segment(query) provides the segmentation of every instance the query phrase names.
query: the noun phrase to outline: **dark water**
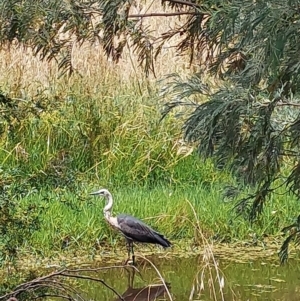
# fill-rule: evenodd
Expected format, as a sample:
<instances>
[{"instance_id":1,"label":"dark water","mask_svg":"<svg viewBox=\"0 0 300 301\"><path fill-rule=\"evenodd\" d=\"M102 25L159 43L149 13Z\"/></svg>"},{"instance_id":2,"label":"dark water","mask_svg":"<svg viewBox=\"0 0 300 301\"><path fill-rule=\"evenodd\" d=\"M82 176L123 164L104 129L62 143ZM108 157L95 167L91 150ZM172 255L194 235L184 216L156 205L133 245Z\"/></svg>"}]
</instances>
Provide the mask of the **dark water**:
<instances>
[{"instance_id":1,"label":"dark water","mask_svg":"<svg viewBox=\"0 0 300 301\"><path fill-rule=\"evenodd\" d=\"M223 260L218 261L220 273L224 278L224 284L223 291L225 300L299 300L300 282L300 267L296 261L290 261L286 266L280 266L275 258L273 263L269 261L265 262L259 261L242 263L227 262ZM155 265L168 285L171 296L173 300L222 300L219 283L213 264L209 265L203 262L202 258L190 258L166 259L150 258ZM126 301L133 300L137 301L148 300L169 300L161 281L157 272L150 263L138 258L138 269L140 273L135 272L130 268L116 268L104 271L98 271L97 276L105 281L109 285L115 289ZM84 282L84 289L87 293L87 299L94 300L121 300L111 291L100 284L88 283ZM215 286L216 296L214 299L212 286ZM201 278L203 281L201 285Z\"/></svg>"}]
</instances>

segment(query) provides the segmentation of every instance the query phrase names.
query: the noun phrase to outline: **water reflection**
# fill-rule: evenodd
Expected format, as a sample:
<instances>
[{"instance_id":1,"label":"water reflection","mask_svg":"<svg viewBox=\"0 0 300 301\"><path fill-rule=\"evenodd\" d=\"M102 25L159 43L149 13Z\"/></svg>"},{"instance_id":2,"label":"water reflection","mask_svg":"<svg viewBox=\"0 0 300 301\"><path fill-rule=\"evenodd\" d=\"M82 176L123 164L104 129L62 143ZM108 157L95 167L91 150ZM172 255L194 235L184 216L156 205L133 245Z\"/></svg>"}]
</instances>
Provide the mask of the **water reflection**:
<instances>
[{"instance_id":1,"label":"water reflection","mask_svg":"<svg viewBox=\"0 0 300 301\"><path fill-rule=\"evenodd\" d=\"M166 285L162 284L153 284L147 285L142 287L134 288L134 280L136 273L139 273L134 269L132 270L127 270L128 274L128 286L127 290L120 296L124 299L118 298L114 299L114 301L122 301L120 300L129 301L150 301L159 300L161 296L163 300L164 299L167 292L167 290L170 290L170 283L166 283Z\"/></svg>"},{"instance_id":2,"label":"water reflection","mask_svg":"<svg viewBox=\"0 0 300 301\"><path fill-rule=\"evenodd\" d=\"M129 287L128 288L122 295L122 296L123 300L128 301L149 301L158 300L159 297L163 297L163 299L165 299L166 287L163 285L159 285L153 284L155 285L150 285L143 287L139 288L135 288ZM113 300L115 301L121 301L122 299L118 298Z\"/></svg>"},{"instance_id":3,"label":"water reflection","mask_svg":"<svg viewBox=\"0 0 300 301\"><path fill-rule=\"evenodd\" d=\"M156 270L147 262L139 261L138 272L130 274L127 270L134 271L129 267L122 267L122 269L109 269L99 275L109 285L114 288L123 299L127 301L132 300L159 300L165 298L165 300L199 300L208 301L213 300L211 293L212 283L216 285L215 288L216 295L218 300L222 299L219 289L221 281L222 283L224 299L229 300L273 301L286 300L299 300L300 284L299 286L300 265L295 261L290 260L288 265L282 266L279 265L277 258L273 261L256 260L243 263L236 263L223 260L218 260L218 266L220 270L220 279L218 280L217 275L208 267L204 270L203 258L177 258L173 260L169 258L152 257L151 260L155 265L163 278L171 284L171 295L170 297L162 285L162 281ZM92 283L88 284L85 283L85 290L87 293L88 300L115 301L123 300L111 291L104 287ZM148 285L153 283L157 285Z\"/></svg>"}]
</instances>

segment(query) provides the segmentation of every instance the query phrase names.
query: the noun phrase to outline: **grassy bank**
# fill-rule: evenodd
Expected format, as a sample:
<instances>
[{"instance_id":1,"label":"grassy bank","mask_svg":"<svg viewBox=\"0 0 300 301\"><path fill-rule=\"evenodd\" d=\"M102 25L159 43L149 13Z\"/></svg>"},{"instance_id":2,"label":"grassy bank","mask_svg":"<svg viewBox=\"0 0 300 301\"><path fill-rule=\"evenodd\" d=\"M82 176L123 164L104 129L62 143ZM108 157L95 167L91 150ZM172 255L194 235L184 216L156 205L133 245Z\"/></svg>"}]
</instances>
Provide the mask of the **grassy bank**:
<instances>
[{"instance_id":1,"label":"grassy bank","mask_svg":"<svg viewBox=\"0 0 300 301\"><path fill-rule=\"evenodd\" d=\"M193 145L187 145L180 139L181 124L172 116L160 123L162 104L157 95L156 86L148 81L143 81L143 85L139 85L134 79L124 81L107 67L102 65L105 75L101 77L99 73L84 78L75 76L69 79L61 78L47 84L39 85L39 93L35 94L26 86L18 87L6 86L6 97L13 106L6 107L10 117L2 120L2 129L0 155L1 194L0 245L3 260L14 257L21 251L36 253L42 256L51 256L51 252L60 250L65 240L71 241L68 248L90 250L100 244L112 245L115 238L104 223L102 213L103 203L88 197L88 192L99 187L108 187L121 201L117 202L116 212L127 212L142 218L152 218L149 222L163 231L172 239L193 237L194 230L191 221L192 211L188 209L186 190L191 193L198 189L201 197L210 198L210 188L212 184L231 180L228 173L215 171L211 162L203 164L193 152ZM186 210L191 215L185 215Z\"/></svg>"},{"instance_id":2,"label":"grassy bank","mask_svg":"<svg viewBox=\"0 0 300 301\"><path fill-rule=\"evenodd\" d=\"M201 245L197 232L197 221L207 237L223 242L242 240L254 241L265 235L276 235L281 227L291 222L290 218L299 207L298 203L292 200L286 201L289 196L277 196L268 204L265 213L257 223L251 225L232 211L234 203L222 197L225 185L235 183L228 172L215 169L210 161L203 162L195 153L192 145L186 145L181 139L181 122L173 116L159 122L162 105L157 92L157 87L148 81L138 82L134 80L125 81L108 69L102 69L107 71L104 76L62 78L46 85L35 95L25 87L16 91L7 86L7 94L16 106L11 109L11 119L2 119L2 130L0 156L1 167L1 235L0 244L3 259L14 257L20 252L28 252L43 256L49 256L67 246L68 250L94 252L103 246L117 246L122 241L104 222L102 214L103 202L88 196L89 192L100 187L107 187L112 191L116 199L115 213L126 212L141 218L163 233L174 242L185 239Z\"/></svg>"},{"instance_id":3,"label":"grassy bank","mask_svg":"<svg viewBox=\"0 0 300 301\"><path fill-rule=\"evenodd\" d=\"M288 196L276 195L268 204L263 215L254 225L233 213L234 202L222 197L224 186L235 182L228 171L215 170L211 161L204 162L195 154L194 145L188 145L181 140L181 121L172 114L160 122L163 99L159 98L159 88L154 81L129 70L133 66L122 62L117 66L107 63L98 49L84 46L82 50L74 49L74 59L80 71L70 78L64 77L59 78L55 65L41 62L21 49L13 49L9 52L2 51L1 56L6 63L0 64L0 86L6 102L1 102L0 131L1 135L0 150L0 212L0 245L2 260L13 258L21 252L28 252L42 256L49 256L66 246L71 251L81 250L94 253L102 246L117 246L122 241L104 222L102 214L103 202L88 196L89 192L100 187L106 187L112 191L116 199L115 213L126 212L141 218L163 233L173 242L184 240L202 245L196 230L198 221L206 237L223 242L231 242L237 240L249 240L254 242L264 235L274 235L284 226L290 223L300 205ZM158 74L172 73L174 69L161 69ZM165 62L164 67L171 67L174 57L170 56L169 65Z\"/></svg>"},{"instance_id":4,"label":"grassy bank","mask_svg":"<svg viewBox=\"0 0 300 301\"><path fill-rule=\"evenodd\" d=\"M288 216L293 216L294 209L299 207L298 203L289 201L287 206L282 206L285 200L277 198L271 201L264 214L259 221L251 226L248 222L241 218L236 218L235 212L232 212L233 203L227 202L222 197L222 185L217 183L209 185L201 185L200 183L196 186L192 185L176 185L162 186L158 185L154 188L133 186L129 187L109 187L114 195L115 199L114 213L128 213L139 217L166 235L174 244L176 249L177 240L185 240L190 245L185 247L201 245L201 239L197 232L197 223L199 222L201 230L208 238L218 242L235 242L239 240L247 241L254 244L265 236L278 234L279 229L289 222ZM31 234L24 237L22 244L18 246L18 251L27 252L43 257L48 257L66 250L76 253L86 252L90 254L101 253L101 247L114 249L124 245L123 238L115 233L104 221L102 210L105 202L100 198L92 197L87 194L99 187L98 183L85 183L81 182L73 190L63 189L54 191L42 190L37 193L32 193L19 200L17 212L23 221L30 221L30 214L35 214L39 216L39 224L36 230L32 229ZM23 235L22 229L18 229L19 235ZM30 207L32 212L27 212Z\"/></svg>"}]
</instances>

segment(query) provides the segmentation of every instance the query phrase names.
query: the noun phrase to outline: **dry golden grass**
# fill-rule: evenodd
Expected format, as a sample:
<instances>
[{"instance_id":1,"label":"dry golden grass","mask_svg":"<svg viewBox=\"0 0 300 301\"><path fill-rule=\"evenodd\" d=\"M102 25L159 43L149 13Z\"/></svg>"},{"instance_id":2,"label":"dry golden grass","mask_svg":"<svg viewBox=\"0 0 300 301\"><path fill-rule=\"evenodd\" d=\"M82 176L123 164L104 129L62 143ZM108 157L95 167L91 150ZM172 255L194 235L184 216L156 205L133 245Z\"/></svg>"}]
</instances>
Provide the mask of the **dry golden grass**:
<instances>
[{"instance_id":1,"label":"dry golden grass","mask_svg":"<svg viewBox=\"0 0 300 301\"><path fill-rule=\"evenodd\" d=\"M108 180L114 174L120 180L131 181L132 177L145 181L152 174L158 175L166 173L192 153L192 149L179 139L181 135L181 120L174 122L173 118L165 119L163 123L158 122L161 117L161 104L151 83L167 74L175 72L185 73L188 69L188 58L182 57L175 58L175 41L169 41L158 58L156 71L157 79L152 75L146 80L143 70L137 67L137 58L128 47L118 64L106 58L100 45L86 43L81 47L73 45L73 64L77 72L71 77L59 77L60 73L56 62L41 61L38 57L34 57L30 49L15 45L0 50L0 89L12 98L16 98L20 111L24 112L15 130L17 136L10 140L8 124L4 124L0 154L2 163L19 165L25 163L24 167L40 174L66 151L73 161L72 166L77 169L98 173L100 169L104 170ZM176 17L156 17L142 19L143 23L159 33L167 30L183 20ZM158 2L137 0L136 5L129 14L140 14L163 11ZM27 114L31 110L38 111L40 118L38 122ZM34 159L34 154L39 154L39 160ZM40 110L40 105L44 106L47 110ZM103 112L110 112L104 116ZM120 168L120 173L115 170Z\"/></svg>"},{"instance_id":2,"label":"dry golden grass","mask_svg":"<svg viewBox=\"0 0 300 301\"><path fill-rule=\"evenodd\" d=\"M36 94L38 89L50 86L57 82L59 74L56 62L51 62L41 61L38 57L34 57L31 50L21 46L13 45L9 48L0 50L0 81L2 90L12 92L18 91L21 95L15 95L19 97L24 93ZM117 64L106 58L100 45L93 45L86 43L81 47L74 45L73 52L73 63L76 69L83 77L100 81L104 78L110 76L116 76L120 80L125 82L129 79L139 80L140 83L144 78L143 69L138 67L137 58L130 48L130 42L128 42L128 46L118 64ZM189 71L189 67L188 58L183 56L176 56L175 49L176 42L174 39L167 42L156 62L156 79L152 74L148 80L153 82L165 75L174 72L185 72ZM152 17L140 19L144 26L149 26L153 30L153 34L157 37L163 32L184 22L185 16L179 18L175 16L173 17ZM149 1L137 0L135 5L130 12L132 14L142 14L156 12L164 12L159 2L153 0ZM64 84L66 84L73 79L65 80Z\"/></svg>"}]
</instances>

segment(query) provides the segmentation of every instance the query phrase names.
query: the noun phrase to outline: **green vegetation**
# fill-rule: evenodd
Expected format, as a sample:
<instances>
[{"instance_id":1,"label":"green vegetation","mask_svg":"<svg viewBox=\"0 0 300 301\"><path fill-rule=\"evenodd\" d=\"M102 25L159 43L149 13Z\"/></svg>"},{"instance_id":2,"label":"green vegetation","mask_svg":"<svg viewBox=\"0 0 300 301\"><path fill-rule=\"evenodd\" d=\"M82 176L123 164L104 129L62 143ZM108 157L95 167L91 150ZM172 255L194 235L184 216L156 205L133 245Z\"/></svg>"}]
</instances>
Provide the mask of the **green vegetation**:
<instances>
[{"instance_id":1,"label":"green vegetation","mask_svg":"<svg viewBox=\"0 0 300 301\"><path fill-rule=\"evenodd\" d=\"M88 195L93 190L100 187L106 187L112 191L116 201L114 210L115 214L124 212L140 217L169 237L175 243L184 240L189 244L201 245L201 239L197 233L197 219L205 236L219 242L231 242L245 240L255 243L266 235L276 235L285 224L292 222L289 218L299 206L295 199L280 195L275 196L259 222L252 225L242 217L237 217L232 199L224 198L225 186L236 184L234 179L227 170L217 170L211 160L202 161L191 146L180 140L180 124L174 122L175 116L170 115L159 123L161 105L152 84L146 82L144 91L126 81L122 82L118 76L109 75L100 82L73 77L68 83L63 79L58 80L36 98L29 98L18 104L19 116L8 123L4 118L0 156L1 164L1 235L0 244L2 260L10 260L27 253L43 257L53 256L66 249L72 253L84 252L95 255L103 247L124 246L124 240L106 225L102 213L104 202ZM18 91L11 91L6 103L13 103L17 97ZM244 188L244 196L252 189ZM37 105L42 98L43 108ZM193 212L192 207L196 210L197 218Z\"/></svg>"},{"instance_id":2,"label":"green vegetation","mask_svg":"<svg viewBox=\"0 0 300 301\"><path fill-rule=\"evenodd\" d=\"M242 218L236 218L236 213L232 210L235 203L223 197L224 185L234 184L234 180L227 171L216 170L212 162L202 160L193 151L191 145L187 145L179 139L180 127L171 116L159 123L161 104L156 100L155 91L148 93L150 86L144 91L140 91L134 86L124 82L119 90L114 89L120 84L118 77L111 77L97 83L82 79L74 78L67 84L63 80L40 94L38 99L44 99L44 107L35 115L29 109L16 119L12 132L7 124L2 136L2 145L0 154L2 187L1 228L1 248L4 259L14 258L20 252L28 252L42 256L51 256L66 246L71 251L95 252L99 246L112 245L121 240L105 223L102 215L103 201L89 197L88 193L99 187L108 187L116 198L115 213L126 212L147 220L147 222L167 235L173 241L185 239L189 241L195 237L195 218L188 201L192 204L198 216L202 230L207 237L220 241L234 241L240 239L252 239L249 235L256 233L259 238L262 234L274 235L285 222L294 204L286 201L286 209L279 205L282 197L277 197L260 222L252 226ZM18 93L10 91L12 103ZM35 108L37 100L27 98Z\"/></svg>"},{"instance_id":3,"label":"green vegetation","mask_svg":"<svg viewBox=\"0 0 300 301\"><path fill-rule=\"evenodd\" d=\"M61 252L65 248L73 252L81 251L95 254L101 246L117 246L120 241L123 247L123 239L117 235L105 224L102 213L104 202L88 195L93 190L100 187L108 187L113 193L116 201L114 209L115 214L124 212L140 217L162 232L174 242L184 239L199 244L196 227L197 219L205 236L214 240L224 242L243 240L255 241L265 235L274 235L287 222L293 211L299 206L296 201L286 201L286 196L279 196L274 199L259 222L252 225L233 211L234 202L223 197L224 185L235 184L234 180L228 172L215 169L213 162L208 160L204 162L193 152L191 147L176 138L180 132L179 125L174 123L174 117L170 117L159 123L161 105L155 98L155 92L148 93L149 89L141 93L135 86L123 83L121 89L116 89L119 83L116 76L97 84L74 78L69 86L51 87L55 92L44 104L46 109L36 115L30 113L16 121L12 136L9 131L2 134L2 148L0 154L2 168L1 172L3 201L1 225L2 229L1 243L4 259L13 258L18 252L35 254L42 257ZM53 99L57 99L59 94L59 100L52 107ZM195 218L192 207L196 210L197 218ZM94 93L89 92L93 87Z\"/></svg>"},{"instance_id":4,"label":"green vegetation","mask_svg":"<svg viewBox=\"0 0 300 301\"><path fill-rule=\"evenodd\" d=\"M192 204L197 214L201 228L205 236L220 241L232 242L242 239L255 243L257 239L261 240L263 235L273 235L278 233L278 227L282 227L286 222L290 222L286 217L296 208L300 206L295 203L284 209L280 206L282 199L277 199L272 202L271 208L260 221L259 225L255 224L251 227L248 222L242 219L235 219L235 214L231 211L233 204L224 202L222 198L222 186L214 184L209 187L202 187L200 182L198 186L192 186L162 187L158 186L152 189L145 187L132 187L114 188L115 203L114 214L126 212L140 217L159 230L172 240L176 246L176 240L183 239L189 241L196 236L196 220L188 201ZM106 242L112 247L118 241L124 244L123 238L119 235L117 236L104 221L102 213L103 201L88 196L88 192L93 190L92 186L85 186L78 189L78 193L66 191L59 193L51 193L28 197L22 201L38 205L43 204L47 209L42 215L42 222L40 230L34 233L29 243L34 251L38 250L49 256L51 252L60 250L64 239L68 237L70 241L69 249L95 251L97 240L102 244ZM201 243L195 240L195 244Z\"/></svg>"},{"instance_id":5,"label":"green vegetation","mask_svg":"<svg viewBox=\"0 0 300 301\"><path fill-rule=\"evenodd\" d=\"M196 245L202 242L197 240L196 229L196 220L188 201L192 204L196 211L204 235L218 242L234 242L238 240L245 240L255 244L259 240L263 240L263 236L277 234L280 227L291 221L286 218L291 215L294 209L299 207L296 201L292 202L281 198L272 201L272 205L258 223L251 225L245 220L241 218L236 218L236 214L232 211L233 203L222 200L222 186L216 183L206 187L199 183L198 186L158 186L152 189L145 187L124 187L112 188L116 200L114 210L115 214L125 212L141 217L154 227L166 234L176 245L178 240L183 239L189 243L193 237ZM19 202L19 215L24 213L24 208L31 207L40 209L39 217L40 221L39 229L33 231L31 236L24 236L18 248L23 253L29 252L43 257L52 255L60 252L66 242L68 242L68 250L78 253L82 252L95 253L99 248L108 246L112 249L120 243L123 249L124 245L123 238L115 233L104 221L102 211L104 204L102 200L88 196L88 192L98 187L96 183L91 184L84 183L72 190L64 189L56 191L42 190L38 193L29 195ZM281 205L283 200L286 204L285 209ZM30 219L30 213L23 218ZM25 229L20 229L23 234Z\"/></svg>"},{"instance_id":6,"label":"green vegetation","mask_svg":"<svg viewBox=\"0 0 300 301\"><path fill-rule=\"evenodd\" d=\"M158 101L154 90L145 82L146 89L142 91L125 81L121 83L119 77L112 75L97 83L94 78L84 79L73 77L68 83L63 79L57 81L34 98L28 95L22 102L18 101L18 91L11 91L2 104L7 112L23 112L15 117L12 113L9 120L2 118L2 135L0 155L1 167L1 236L0 243L2 259L15 258L21 250L48 256L54 251L60 250L65 241L70 240L69 249L93 249L97 240L101 244L109 239L111 244L111 234L104 222L102 214L103 203L89 197L88 193L97 187L109 187L117 197L116 212L126 212L142 217L153 217L152 225L156 227L161 219L161 228L174 239L193 236L193 225L184 219L191 219L191 214L184 215L188 195L197 188L201 199L204 192L207 200L211 198L209 194L212 185L231 180L227 172L216 172L211 162L202 163L192 152L192 148L180 141L180 125L174 123L172 118L159 122L161 106ZM149 205L144 207L143 201Z\"/></svg>"}]
</instances>

